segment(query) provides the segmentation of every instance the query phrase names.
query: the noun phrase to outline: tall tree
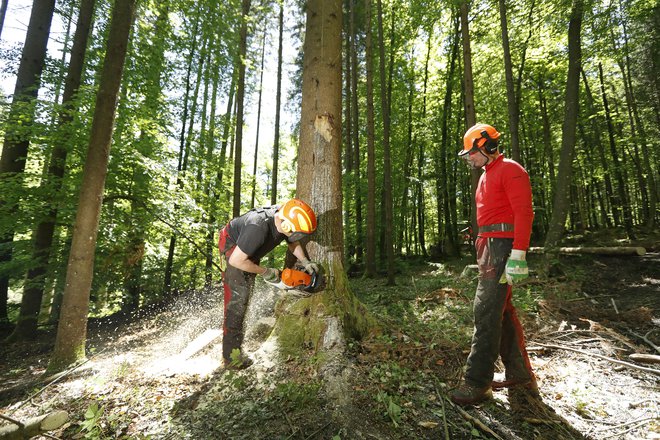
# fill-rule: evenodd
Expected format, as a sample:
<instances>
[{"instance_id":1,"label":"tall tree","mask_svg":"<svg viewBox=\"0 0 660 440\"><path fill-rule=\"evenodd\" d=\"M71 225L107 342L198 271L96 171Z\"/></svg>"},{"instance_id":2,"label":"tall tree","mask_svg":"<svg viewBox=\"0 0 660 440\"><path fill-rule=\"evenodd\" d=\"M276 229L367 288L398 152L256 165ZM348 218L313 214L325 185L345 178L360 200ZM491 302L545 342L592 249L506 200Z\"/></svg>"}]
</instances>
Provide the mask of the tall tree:
<instances>
[{"instance_id":1,"label":"tall tree","mask_svg":"<svg viewBox=\"0 0 660 440\"><path fill-rule=\"evenodd\" d=\"M519 136L518 130L519 126L519 118L518 101L515 92L514 82L508 31L506 0L498 0L500 16L503 53L505 71L509 124L510 138L512 154L512 158L519 163L521 162Z\"/></svg>"},{"instance_id":2,"label":"tall tree","mask_svg":"<svg viewBox=\"0 0 660 440\"><path fill-rule=\"evenodd\" d=\"M467 128L471 127L476 124L476 112L474 104L474 83L473 76L468 14L468 0L462 0L459 6L461 25L461 29L463 53L463 62L464 104L465 120ZM471 209L471 217L472 233L473 239L478 233L478 227L476 217L476 202L475 195L478 182L481 174L481 170L475 169L470 172L470 181L472 198Z\"/></svg>"},{"instance_id":3,"label":"tall tree","mask_svg":"<svg viewBox=\"0 0 660 440\"><path fill-rule=\"evenodd\" d=\"M366 74L367 136L367 182L368 186L367 197L366 253L364 277L373 277L376 273L376 193L375 154L375 132L373 92L373 63L371 19L371 0L365 0L365 52Z\"/></svg>"},{"instance_id":4,"label":"tall tree","mask_svg":"<svg viewBox=\"0 0 660 440\"><path fill-rule=\"evenodd\" d=\"M387 285L395 285L395 273L393 239L393 219L391 162L390 141L390 104L387 89L385 62L385 48L383 31L382 0L377 0L378 14L377 12L378 22L379 54L380 90L383 124L383 193L385 217L385 221L383 226L385 251L387 258L387 270L388 278ZM395 49L390 46L392 52Z\"/></svg>"},{"instance_id":5,"label":"tall tree","mask_svg":"<svg viewBox=\"0 0 660 440\"><path fill-rule=\"evenodd\" d=\"M262 107L264 60L265 56L266 37L267 31L265 27L262 43L261 54L259 87L258 100L257 122L254 155L253 173L251 195L251 208L254 208L255 204L256 186L257 175L258 157L259 138L261 113Z\"/></svg>"},{"instance_id":6,"label":"tall tree","mask_svg":"<svg viewBox=\"0 0 660 440\"><path fill-rule=\"evenodd\" d=\"M552 248L557 245L563 234L568 211L570 204L570 188L576 139L576 131L579 103L579 79L581 64L581 29L584 7L584 0L573 0L568 31L568 55L569 61L565 93L564 116L562 131L562 144L551 218L545 242L545 248Z\"/></svg>"},{"instance_id":7,"label":"tall tree","mask_svg":"<svg viewBox=\"0 0 660 440\"><path fill-rule=\"evenodd\" d=\"M241 212L241 189L242 151L244 112L245 80L247 45L248 17L249 16L251 0L242 0L242 14L239 37L238 70L236 101L237 110L236 121L234 163L233 208L233 217L239 216Z\"/></svg>"},{"instance_id":8,"label":"tall tree","mask_svg":"<svg viewBox=\"0 0 660 440\"><path fill-rule=\"evenodd\" d=\"M331 376L343 370L335 366L344 364L346 339L351 338L359 339L367 333L369 322L364 307L356 300L349 288L343 265L341 133L341 104L342 100L341 59L342 0L309 0L306 5L307 19L304 48L302 87L302 101L298 167L297 196L311 203L317 215L319 227L307 247L311 258L322 263L326 270L327 285L324 292L288 305L292 308L279 317L276 329L281 350L300 352L306 344L325 354L323 372ZM335 389L328 391L342 393L345 389ZM301 306L310 313L299 313Z\"/></svg>"},{"instance_id":9,"label":"tall tree","mask_svg":"<svg viewBox=\"0 0 660 440\"><path fill-rule=\"evenodd\" d=\"M48 213L43 221L39 223L34 233L32 260L35 264L28 272L23 293L19 315L12 339L28 339L36 336L37 322L45 286L45 278L52 247L58 209L57 203L50 203ZM75 95L80 87L86 49L92 23L95 0L82 0L73 41L69 66L65 82L62 106L58 116L58 126L60 130L65 130L72 120L75 109ZM57 194L61 189L68 149L64 141L65 137L59 137L52 151L49 163L48 174L41 185L43 189L49 188Z\"/></svg>"},{"instance_id":10,"label":"tall tree","mask_svg":"<svg viewBox=\"0 0 660 440\"><path fill-rule=\"evenodd\" d=\"M27 32L19 66L9 115L5 126L2 153L0 160L0 185L12 183L20 187L22 184L30 140L41 75L45 62L48 39L56 0L34 0ZM12 260L12 244L14 236L14 222L9 222L0 229L0 266ZM8 212L7 220L14 215L18 206L19 191L10 191L3 189L0 201L0 210ZM7 303L9 283L9 276L0 271L0 321L7 320Z\"/></svg>"},{"instance_id":11,"label":"tall tree","mask_svg":"<svg viewBox=\"0 0 660 440\"><path fill-rule=\"evenodd\" d=\"M276 99L274 136L272 168L271 193L271 205L277 204L278 188L277 190L278 182L279 154L280 144L280 122L281 100L282 77L283 55L283 40L284 18L284 2L281 2L278 18L279 33L278 40L278 58L276 95Z\"/></svg>"},{"instance_id":12,"label":"tall tree","mask_svg":"<svg viewBox=\"0 0 660 440\"><path fill-rule=\"evenodd\" d=\"M0 4L0 37L1 37L7 10L8 6L8 0L2 0Z\"/></svg>"},{"instance_id":13,"label":"tall tree","mask_svg":"<svg viewBox=\"0 0 660 440\"><path fill-rule=\"evenodd\" d=\"M363 225L362 202L361 179L361 163L362 159L360 145L359 115L358 100L359 96L358 85L358 65L357 54L358 50L357 35L355 20L356 12L356 0L349 0L350 6L350 16L349 25L351 36L351 49L350 53L351 61L351 87L353 91L351 95L352 103L352 122L353 126L352 133L353 137L354 171L353 179L354 185L355 221L355 254L356 262L360 263L363 256Z\"/></svg>"},{"instance_id":14,"label":"tall tree","mask_svg":"<svg viewBox=\"0 0 660 440\"><path fill-rule=\"evenodd\" d=\"M95 108L80 194L68 267L66 285L55 344L55 348L49 364L50 371L57 371L84 358L87 329L87 318L94 263L95 248L111 143L115 113L135 7L136 0L116 0L114 4Z\"/></svg>"}]
</instances>

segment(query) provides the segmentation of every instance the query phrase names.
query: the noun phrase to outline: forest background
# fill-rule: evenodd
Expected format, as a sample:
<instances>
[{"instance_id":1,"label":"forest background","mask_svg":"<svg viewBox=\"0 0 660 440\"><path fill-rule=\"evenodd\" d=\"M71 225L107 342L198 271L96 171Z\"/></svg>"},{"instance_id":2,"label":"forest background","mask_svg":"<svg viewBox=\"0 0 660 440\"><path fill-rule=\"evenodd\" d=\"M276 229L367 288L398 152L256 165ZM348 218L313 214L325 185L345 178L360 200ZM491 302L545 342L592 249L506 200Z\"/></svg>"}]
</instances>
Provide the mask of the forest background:
<instances>
[{"instance_id":1,"label":"forest background","mask_svg":"<svg viewBox=\"0 0 660 440\"><path fill-rule=\"evenodd\" d=\"M15 81L14 93L1 97L3 147L0 171L0 321L17 326L12 338L32 338L40 323L58 321L72 243L88 152L99 147L107 156L107 180L103 168L95 176L104 178L90 284L88 317L133 311L172 295L210 285L220 274L213 264L216 232L228 219L252 207L274 203L294 195L299 166L298 113L301 106L304 6L296 2L204 1L69 1L35 0L25 43L5 41L6 30L18 24L2 20L2 81ZM385 2L344 2L341 68L343 72L341 174L343 263L347 270L373 277L379 272L395 282L396 262L408 256L438 257L458 255L473 213L471 195L475 177L456 158L464 130L478 120L496 125L502 134L503 150L526 168L532 180L535 212L533 243L557 246L565 228L576 233L618 227L631 239L639 228L654 229L657 216L657 152L660 141L659 56L660 7L650 0L614 1L435 2L394 0ZM112 13L125 22L124 56L112 52ZM95 115L115 115L107 145L95 138ZM104 79L115 80L117 92L104 102ZM264 84L275 84L275 103L264 91ZM61 23L62 32L48 33L54 17ZM12 3L2 2L3 17ZM281 76L290 81L281 89Z\"/></svg>"}]
</instances>

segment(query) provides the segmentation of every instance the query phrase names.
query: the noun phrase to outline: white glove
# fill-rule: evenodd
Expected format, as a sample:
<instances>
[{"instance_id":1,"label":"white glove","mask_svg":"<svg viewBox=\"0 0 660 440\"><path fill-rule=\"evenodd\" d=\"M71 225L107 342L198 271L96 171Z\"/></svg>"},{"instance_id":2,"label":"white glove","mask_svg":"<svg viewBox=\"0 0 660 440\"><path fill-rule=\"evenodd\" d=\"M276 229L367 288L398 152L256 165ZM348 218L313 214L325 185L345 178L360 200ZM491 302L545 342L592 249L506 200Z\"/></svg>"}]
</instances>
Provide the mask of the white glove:
<instances>
[{"instance_id":1,"label":"white glove","mask_svg":"<svg viewBox=\"0 0 660 440\"><path fill-rule=\"evenodd\" d=\"M304 267L305 272L309 273L310 274L317 273L319 270L319 265L307 259L303 259L305 260L300 260L300 264Z\"/></svg>"},{"instance_id":2,"label":"white glove","mask_svg":"<svg viewBox=\"0 0 660 440\"><path fill-rule=\"evenodd\" d=\"M529 277L528 266L526 260L526 251L515 249L513 249L506 264L505 272L507 283L511 285L515 284Z\"/></svg>"}]
</instances>

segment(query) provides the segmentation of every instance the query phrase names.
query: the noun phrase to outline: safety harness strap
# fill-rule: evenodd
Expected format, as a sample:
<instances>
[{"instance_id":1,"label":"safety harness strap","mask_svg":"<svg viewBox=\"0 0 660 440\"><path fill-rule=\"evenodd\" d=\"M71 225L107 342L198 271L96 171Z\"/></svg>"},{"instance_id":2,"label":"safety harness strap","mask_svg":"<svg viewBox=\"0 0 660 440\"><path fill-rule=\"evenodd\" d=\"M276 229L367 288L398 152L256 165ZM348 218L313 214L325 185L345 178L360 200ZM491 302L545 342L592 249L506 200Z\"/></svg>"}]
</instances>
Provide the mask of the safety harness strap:
<instances>
[{"instance_id":1,"label":"safety harness strap","mask_svg":"<svg viewBox=\"0 0 660 440\"><path fill-rule=\"evenodd\" d=\"M495 224L486 225L482 226L479 226L479 233L492 232L514 231L514 225L509 223L497 223Z\"/></svg>"}]
</instances>

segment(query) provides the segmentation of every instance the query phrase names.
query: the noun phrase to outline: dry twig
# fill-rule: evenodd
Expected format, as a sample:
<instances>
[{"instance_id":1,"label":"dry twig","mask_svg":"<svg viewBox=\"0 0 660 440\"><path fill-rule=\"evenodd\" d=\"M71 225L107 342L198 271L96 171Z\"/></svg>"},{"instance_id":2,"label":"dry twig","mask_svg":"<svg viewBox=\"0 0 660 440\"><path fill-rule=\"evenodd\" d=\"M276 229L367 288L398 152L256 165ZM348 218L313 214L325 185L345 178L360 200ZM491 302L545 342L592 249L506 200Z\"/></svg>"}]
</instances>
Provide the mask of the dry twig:
<instances>
[{"instance_id":1,"label":"dry twig","mask_svg":"<svg viewBox=\"0 0 660 440\"><path fill-rule=\"evenodd\" d=\"M587 351L564 346L555 344L550 344L536 343L543 347L559 349L571 351L592 357L599 358L617 364L625 366L631 368L655 374L660 376L660 370L639 366L628 362L622 361L598 354L589 352Z\"/></svg>"}]
</instances>

